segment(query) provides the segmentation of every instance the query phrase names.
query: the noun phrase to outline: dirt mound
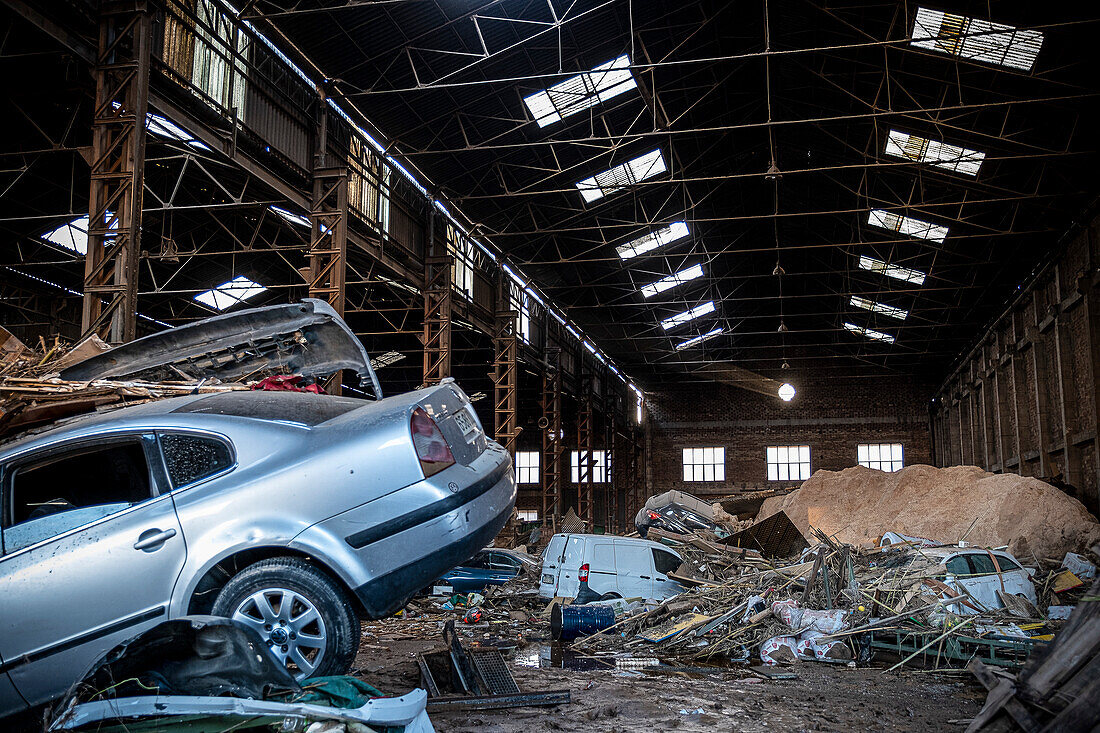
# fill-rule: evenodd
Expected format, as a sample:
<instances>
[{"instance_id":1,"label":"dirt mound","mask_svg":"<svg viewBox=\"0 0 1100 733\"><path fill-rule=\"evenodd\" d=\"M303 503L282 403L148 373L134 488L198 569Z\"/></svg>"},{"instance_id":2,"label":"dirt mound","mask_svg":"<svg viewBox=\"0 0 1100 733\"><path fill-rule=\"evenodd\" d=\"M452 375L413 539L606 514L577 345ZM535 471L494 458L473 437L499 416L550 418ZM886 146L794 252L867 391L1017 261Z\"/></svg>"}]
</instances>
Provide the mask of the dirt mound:
<instances>
[{"instance_id":1,"label":"dirt mound","mask_svg":"<svg viewBox=\"0 0 1100 733\"><path fill-rule=\"evenodd\" d=\"M1078 500L1037 479L1010 474L992 474L974 466L936 467L915 464L891 474L859 466L838 471L818 471L797 490L785 496L766 499L757 517L763 519L783 509L805 535L811 525L850 544L872 543L889 531L928 538L952 544L964 536L972 544L991 547L1009 545L1009 551L1023 559L1050 557L1059 559L1068 551L1081 551L1100 540L1100 525Z\"/></svg>"}]
</instances>

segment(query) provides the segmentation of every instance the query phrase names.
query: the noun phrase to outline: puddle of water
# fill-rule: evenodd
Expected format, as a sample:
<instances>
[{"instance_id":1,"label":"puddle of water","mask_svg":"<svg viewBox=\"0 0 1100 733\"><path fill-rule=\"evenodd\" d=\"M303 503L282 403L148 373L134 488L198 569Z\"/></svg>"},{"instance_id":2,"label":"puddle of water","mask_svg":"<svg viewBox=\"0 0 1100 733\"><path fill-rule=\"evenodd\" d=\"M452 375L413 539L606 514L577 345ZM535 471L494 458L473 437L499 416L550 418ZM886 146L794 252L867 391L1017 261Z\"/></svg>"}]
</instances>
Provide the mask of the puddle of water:
<instances>
[{"instance_id":1,"label":"puddle of water","mask_svg":"<svg viewBox=\"0 0 1100 733\"><path fill-rule=\"evenodd\" d=\"M661 663L654 657L636 657L624 656L620 657L604 656L598 657L580 654L574 651L564 648L558 643L527 646L517 650L513 660L517 666L532 668L554 668L580 671L595 670L632 670L656 666Z\"/></svg>"}]
</instances>

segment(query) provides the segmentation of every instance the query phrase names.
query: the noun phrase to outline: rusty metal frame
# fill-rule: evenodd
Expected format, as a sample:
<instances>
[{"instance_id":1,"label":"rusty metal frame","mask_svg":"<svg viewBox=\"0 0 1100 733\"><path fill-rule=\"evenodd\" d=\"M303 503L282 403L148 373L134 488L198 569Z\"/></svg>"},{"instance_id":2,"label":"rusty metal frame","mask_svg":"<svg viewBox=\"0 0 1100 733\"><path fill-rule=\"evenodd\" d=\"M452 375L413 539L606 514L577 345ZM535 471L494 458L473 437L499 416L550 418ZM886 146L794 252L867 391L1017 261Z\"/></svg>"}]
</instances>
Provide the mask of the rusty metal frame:
<instances>
[{"instance_id":1,"label":"rusty metal frame","mask_svg":"<svg viewBox=\"0 0 1100 733\"><path fill-rule=\"evenodd\" d=\"M100 3L98 45L93 72L96 84L91 164L88 237L83 289L82 332L97 334L113 342L131 341L136 337L138 272L140 254L145 146L145 122L148 106L152 19L145 2L120 3L107 1Z\"/></svg>"},{"instance_id":2,"label":"rusty metal frame","mask_svg":"<svg viewBox=\"0 0 1100 733\"><path fill-rule=\"evenodd\" d=\"M428 220L428 251L424 258L423 323L423 386L438 384L443 378L451 376L452 358L452 301L453 295L452 274L453 260L444 242L437 242L435 235L437 216L433 207Z\"/></svg>"},{"instance_id":3,"label":"rusty metal frame","mask_svg":"<svg viewBox=\"0 0 1100 733\"><path fill-rule=\"evenodd\" d=\"M543 502L542 515L544 528L551 534L556 532L561 518L563 436L562 431L562 381L560 357L562 350L558 347L546 347L546 367L542 375L542 398L541 402L542 414L542 445L544 465L543 474Z\"/></svg>"},{"instance_id":4,"label":"rusty metal frame","mask_svg":"<svg viewBox=\"0 0 1100 733\"><path fill-rule=\"evenodd\" d=\"M494 437L514 458L516 447L516 440L522 429L518 425L518 337L516 329L517 312L510 309L509 282L501 275L499 279L498 301L494 321L493 343L494 347Z\"/></svg>"},{"instance_id":5,"label":"rusty metal frame","mask_svg":"<svg viewBox=\"0 0 1100 733\"><path fill-rule=\"evenodd\" d=\"M594 503L593 466L594 462L593 449L593 399L594 375L581 365L579 378L580 392L578 396L577 425L578 475L577 486L577 514L582 521L586 522L589 529L594 527L595 510Z\"/></svg>"}]
</instances>

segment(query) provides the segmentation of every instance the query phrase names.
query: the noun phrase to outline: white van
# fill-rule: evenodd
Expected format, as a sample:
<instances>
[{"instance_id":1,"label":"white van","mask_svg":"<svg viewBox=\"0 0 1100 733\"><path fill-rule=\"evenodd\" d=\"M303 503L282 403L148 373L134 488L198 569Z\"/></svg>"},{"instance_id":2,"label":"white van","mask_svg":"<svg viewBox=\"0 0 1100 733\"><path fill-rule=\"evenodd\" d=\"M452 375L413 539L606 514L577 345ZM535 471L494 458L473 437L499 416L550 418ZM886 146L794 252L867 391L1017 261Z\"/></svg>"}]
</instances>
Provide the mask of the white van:
<instances>
[{"instance_id":1,"label":"white van","mask_svg":"<svg viewBox=\"0 0 1100 733\"><path fill-rule=\"evenodd\" d=\"M683 592L687 588L666 576L682 565L682 558L675 552L659 543L638 538L588 534L555 534L544 551L539 596L548 600L556 597L575 598L577 603L585 603L602 598L633 597L662 600Z\"/></svg>"}]
</instances>

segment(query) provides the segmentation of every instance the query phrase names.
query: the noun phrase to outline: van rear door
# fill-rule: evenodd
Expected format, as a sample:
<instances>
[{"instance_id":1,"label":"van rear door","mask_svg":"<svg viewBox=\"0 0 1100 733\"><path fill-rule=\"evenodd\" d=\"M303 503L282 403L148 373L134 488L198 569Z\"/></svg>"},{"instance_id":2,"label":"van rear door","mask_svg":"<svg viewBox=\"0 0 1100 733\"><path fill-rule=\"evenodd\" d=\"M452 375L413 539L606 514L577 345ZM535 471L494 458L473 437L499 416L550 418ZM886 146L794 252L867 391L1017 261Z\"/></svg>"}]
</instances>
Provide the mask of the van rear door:
<instances>
[{"instance_id":1,"label":"van rear door","mask_svg":"<svg viewBox=\"0 0 1100 733\"><path fill-rule=\"evenodd\" d=\"M566 535L564 548L558 574L556 595L568 598L575 598L579 591L578 571L584 562L586 541L585 536L571 535Z\"/></svg>"},{"instance_id":2,"label":"van rear door","mask_svg":"<svg viewBox=\"0 0 1100 733\"><path fill-rule=\"evenodd\" d=\"M567 539L566 535L557 534L552 537L544 552L539 589L539 597L546 599L551 599L557 595L557 588L562 565L562 557Z\"/></svg>"}]
</instances>

